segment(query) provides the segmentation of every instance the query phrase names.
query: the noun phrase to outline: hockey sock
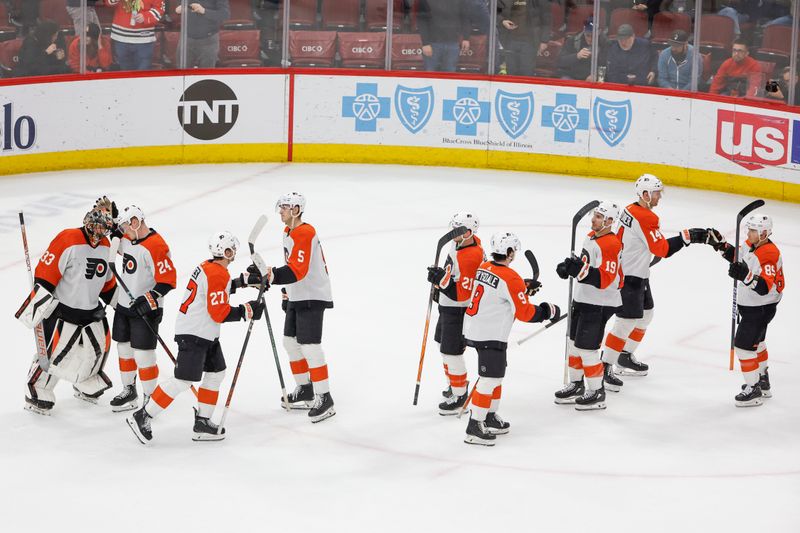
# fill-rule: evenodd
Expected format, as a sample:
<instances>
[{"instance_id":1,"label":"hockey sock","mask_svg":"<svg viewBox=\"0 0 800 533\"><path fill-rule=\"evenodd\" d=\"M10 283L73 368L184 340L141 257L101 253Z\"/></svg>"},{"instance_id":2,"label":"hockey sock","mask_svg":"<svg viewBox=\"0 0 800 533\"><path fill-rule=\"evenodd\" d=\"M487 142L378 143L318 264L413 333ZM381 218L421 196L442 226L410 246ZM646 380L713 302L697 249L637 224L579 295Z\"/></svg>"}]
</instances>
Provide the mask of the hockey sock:
<instances>
[{"instance_id":1,"label":"hockey sock","mask_svg":"<svg viewBox=\"0 0 800 533\"><path fill-rule=\"evenodd\" d=\"M498 411L500 403L502 392L502 386L500 385L494 388L492 395L492 399L490 407L488 412L495 413Z\"/></svg>"},{"instance_id":2,"label":"hockey sock","mask_svg":"<svg viewBox=\"0 0 800 533\"><path fill-rule=\"evenodd\" d=\"M768 367L768 353L767 348L765 342L759 342L757 349L757 360L759 367L759 375L765 375Z\"/></svg>"},{"instance_id":3,"label":"hockey sock","mask_svg":"<svg viewBox=\"0 0 800 533\"><path fill-rule=\"evenodd\" d=\"M645 334L647 328L651 322L653 317L653 309L644 310L643 318L637 320L636 325L627 338L625 345L625 351L633 354L641 343Z\"/></svg>"},{"instance_id":4,"label":"hockey sock","mask_svg":"<svg viewBox=\"0 0 800 533\"><path fill-rule=\"evenodd\" d=\"M300 345L302 353L308 361L309 373L311 381L313 385L314 393L318 395L329 392L328 373L328 368L326 363L325 356L320 344L306 344Z\"/></svg>"},{"instance_id":5,"label":"hockey sock","mask_svg":"<svg viewBox=\"0 0 800 533\"><path fill-rule=\"evenodd\" d=\"M217 404L219 395L219 389L225 375L225 371L219 372L206 372L201 385L198 391L198 416L206 418L211 418Z\"/></svg>"},{"instance_id":6,"label":"hockey sock","mask_svg":"<svg viewBox=\"0 0 800 533\"><path fill-rule=\"evenodd\" d=\"M142 384L143 393L148 396L151 396L157 384L159 373L158 367L156 361L156 355L155 350L134 350L134 354L141 384Z\"/></svg>"},{"instance_id":7,"label":"hockey sock","mask_svg":"<svg viewBox=\"0 0 800 533\"><path fill-rule=\"evenodd\" d=\"M568 376L570 382L575 382L583 379L584 371L582 364L580 355L578 354L573 341L569 339L568 344Z\"/></svg>"},{"instance_id":8,"label":"hockey sock","mask_svg":"<svg viewBox=\"0 0 800 533\"><path fill-rule=\"evenodd\" d=\"M283 344L289 357L291 370L297 385L305 385L309 383L309 368L307 360L302 353L301 348L295 337L283 336Z\"/></svg>"},{"instance_id":9,"label":"hockey sock","mask_svg":"<svg viewBox=\"0 0 800 533\"><path fill-rule=\"evenodd\" d=\"M589 390L597 390L602 387L604 370L603 365L600 360L599 350L589 350L576 348L575 350L578 355L581 362L586 379L586 385Z\"/></svg>"},{"instance_id":10,"label":"hockey sock","mask_svg":"<svg viewBox=\"0 0 800 533\"><path fill-rule=\"evenodd\" d=\"M613 365L617 364L620 354L625 348L625 339L628 338L635 327L638 319L623 318L617 317L611 330L606 337L603 354L603 361Z\"/></svg>"},{"instance_id":11,"label":"hockey sock","mask_svg":"<svg viewBox=\"0 0 800 533\"><path fill-rule=\"evenodd\" d=\"M740 362L740 366L746 383L751 386L753 386L757 384L759 380L759 365L756 351L752 350L746 350L736 347L735 352Z\"/></svg>"},{"instance_id":12,"label":"hockey sock","mask_svg":"<svg viewBox=\"0 0 800 533\"><path fill-rule=\"evenodd\" d=\"M467 371L463 355L448 355L442 354L445 362L445 367L448 371L449 383L452 389L454 395L459 396L466 394L467 390Z\"/></svg>"},{"instance_id":13,"label":"hockey sock","mask_svg":"<svg viewBox=\"0 0 800 533\"><path fill-rule=\"evenodd\" d=\"M472 401L471 418L478 421L485 421L488 412L492 405L493 398L495 389L499 387L502 382L502 378L491 378L481 377L477 384L472 397Z\"/></svg>"},{"instance_id":14,"label":"hockey sock","mask_svg":"<svg viewBox=\"0 0 800 533\"><path fill-rule=\"evenodd\" d=\"M188 390L191 386L191 382L174 378L170 378L156 387L151 396L151 401L148 402L145 407L146 412L153 418L165 410L179 394Z\"/></svg>"},{"instance_id":15,"label":"hockey sock","mask_svg":"<svg viewBox=\"0 0 800 533\"><path fill-rule=\"evenodd\" d=\"M123 386L129 386L134 384L137 368L137 364L134 356L134 352L129 342L119 342L117 347L121 380Z\"/></svg>"}]
</instances>

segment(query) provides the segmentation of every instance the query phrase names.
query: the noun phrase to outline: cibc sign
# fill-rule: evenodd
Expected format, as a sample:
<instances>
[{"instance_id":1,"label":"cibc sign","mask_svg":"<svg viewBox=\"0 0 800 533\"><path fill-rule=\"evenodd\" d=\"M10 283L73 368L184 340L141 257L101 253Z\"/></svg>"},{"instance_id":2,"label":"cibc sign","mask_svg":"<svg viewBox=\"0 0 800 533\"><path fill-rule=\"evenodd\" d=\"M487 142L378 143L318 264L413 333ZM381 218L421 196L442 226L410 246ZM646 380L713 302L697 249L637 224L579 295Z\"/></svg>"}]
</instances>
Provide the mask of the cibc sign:
<instances>
[{"instance_id":1,"label":"cibc sign","mask_svg":"<svg viewBox=\"0 0 800 533\"><path fill-rule=\"evenodd\" d=\"M2 106L2 110L0 124L0 140L2 140L2 152L16 150L26 150L32 147L36 140L36 127L35 122L32 117L25 115L15 117L13 103L8 103Z\"/></svg>"}]
</instances>

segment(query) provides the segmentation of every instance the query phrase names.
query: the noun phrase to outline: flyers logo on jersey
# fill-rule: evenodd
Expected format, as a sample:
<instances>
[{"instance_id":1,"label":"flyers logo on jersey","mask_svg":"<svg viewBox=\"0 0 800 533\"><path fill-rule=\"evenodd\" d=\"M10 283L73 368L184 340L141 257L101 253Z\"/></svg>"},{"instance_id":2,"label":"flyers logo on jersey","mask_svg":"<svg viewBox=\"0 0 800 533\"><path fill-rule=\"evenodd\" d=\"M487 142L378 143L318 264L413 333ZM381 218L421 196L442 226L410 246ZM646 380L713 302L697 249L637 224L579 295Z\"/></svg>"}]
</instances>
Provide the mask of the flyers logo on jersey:
<instances>
[{"instance_id":1,"label":"flyers logo on jersey","mask_svg":"<svg viewBox=\"0 0 800 533\"><path fill-rule=\"evenodd\" d=\"M136 272L137 268L137 263L136 259L132 256L128 254L123 254L123 271L127 274L132 274Z\"/></svg>"},{"instance_id":2,"label":"flyers logo on jersey","mask_svg":"<svg viewBox=\"0 0 800 533\"><path fill-rule=\"evenodd\" d=\"M757 170L769 166L780 166L788 161L789 119L719 109L717 115L716 153L748 170Z\"/></svg>"},{"instance_id":3,"label":"flyers logo on jersey","mask_svg":"<svg viewBox=\"0 0 800 533\"><path fill-rule=\"evenodd\" d=\"M107 265L106 261L101 259L91 258L87 258L87 264L85 272L85 276L87 280L91 280L95 276L99 277L103 277L106 273Z\"/></svg>"}]
</instances>

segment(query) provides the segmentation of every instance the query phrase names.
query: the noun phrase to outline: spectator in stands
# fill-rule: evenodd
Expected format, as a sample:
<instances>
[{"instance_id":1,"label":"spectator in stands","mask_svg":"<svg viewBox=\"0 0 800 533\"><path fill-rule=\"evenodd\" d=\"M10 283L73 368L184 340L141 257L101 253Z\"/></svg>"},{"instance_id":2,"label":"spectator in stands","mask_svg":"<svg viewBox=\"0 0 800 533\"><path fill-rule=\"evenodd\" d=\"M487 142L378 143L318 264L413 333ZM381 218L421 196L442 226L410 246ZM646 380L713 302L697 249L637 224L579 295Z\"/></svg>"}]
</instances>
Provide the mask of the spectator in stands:
<instances>
[{"instance_id":1,"label":"spectator in stands","mask_svg":"<svg viewBox=\"0 0 800 533\"><path fill-rule=\"evenodd\" d=\"M551 4L549 0L498 0L497 7L500 39L505 52L506 72L511 75L532 76L536 65L537 59L546 50L550 39L552 20Z\"/></svg>"},{"instance_id":2,"label":"spectator in stands","mask_svg":"<svg viewBox=\"0 0 800 533\"><path fill-rule=\"evenodd\" d=\"M777 86L775 91L771 90L771 88L767 88L765 95L766 97L782 101L788 104L789 94L789 89L792 77L791 72L791 67L786 66L782 71L781 79L775 80L770 80L770 83L774 81ZM794 79L795 90L793 103L789 105L800 105L800 85L798 76L795 74Z\"/></svg>"},{"instance_id":3,"label":"spectator in stands","mask_svg":"<svg viewBox=\"0 0 800 533\"><path fill-rule=\"evenodd\" d=\"M282 0L252 0L257 24L260 34L260 45L262 56L266 65L271 66L279 66L281 58L281 50L280 41L277 31L277 19L280 5Z\"/></svg>"},{"instance_id":4,"label":"spectator in stands","mask_svg":"<svg viewBox=\"0 0 800 533\"><path fill-rule=\"evenodd\" d=\"M662 51L659 55L658 64L658 86L662 88L685 90L691 90L692 64L697 64L698 76L702 75L702 68L700 58L693 46L688 44L688 33L682 30L676 30L672 35L669 42L670 46Z\"/></svg>"},{"instance_id":5,"label":"spectator in stands","mask_svg":"<svg viewBox=\"0 0 800 533\"><path fill-rule=\"evenodd\" d=\"M621 24L617 31L617 42L609 45L607 64L606 82L640 85L651 85L655 79L655 66L654 55L647 40L635 36L632 26L628 24Z\"/></svg>"},{"instance_id":6,"label":"spectator in stands","mask_svg":"<svg viewBox=\"0 0 800 533\"><path fill-rule=\"evenodd\" d=\"M187 25L186 68L215 68L218 59L220 42L219 32L223 22L230 18L229 0L194 0L188 4L188 11L185 21ZM175 11L178 15L183 16L181 6L177 5ZM179 44L178 57L181 57L181 48Z\"/></svg>"},{"instance_id":7,"label":"spectator in stands","mask_svg":"<svg viewBox=\"0 0 800 533\"><path fill-rule=\"evenodd\" d=\"M723 62L714 76L709 92L715 94L720 94L734 96L756 96L762 85L762 75L759 63L749 55L749 45L744 39L736 39L733 44L732 57Z\"/></svg>"},{"instance_id":8,"label":"spectator in stands","mask_svg":"<svg viewBox=\"0 0 800 533\"><path fill-rule=\"evenodd\" d=\"M164 15L164 0L106 0L108 5L116 5L112 26L111 37L113 44L113 55L121 70L147 70L151 68L156 39L155 27Z\"/></svg>"},{"instance_id":9,"label":"spectator in stands","mask_svg":"<svg viewBox=\"0 0 800 533\"><path fill-rule=\"evenodd\" d=\"M59 27L55 22L46 20L39 23L34 29L24 40L19 53L19 64L16 74L22 76L35 76L61 74L68 73L70 69L66 66L63 36L60 36Z\"/></svg>"},{"instance_id":10,"label":"spectator in stands","mask_svg":"<svg viewBox=\"0 0 800 533\"><path fill-rule=\"evenodd\" d=\"M457 66L460 53L465 53L469 51L469 37L471 30L467 7L464 0L419 0L417 7L417 20L423 46L422 50L424 66L427 71L437 71L454 72Z\"/></svg>"},{"instance_id":11,"label":"spectator in stands","mask_svg":"<svg viewBox=\"0 0 800 533\"><path fill-rule=\"evenodd\" d=\"M108 70L111 65L113 60L110 47L103 45L100 26L94 23L90 23L86 30L86 72L102 72ZM80 72L80 37L76 37L69 46L68 57L69 68L76 73Z\"/></svg>"},{"instance_id":12,"label":"spectator in stands","mask_svg":"<svg viewBox=\"0 0 800 533\"><path fill-rule=\"evenodd\" d=\"M86 0L87 9L86 10L86 17L84 20L81 5L81 0L67 0L66 5L66 9L73 21L75 35L79 37L82 26L88 26L88 24L96 24L99 28L100 22L95 7L98 1L99 0Z\"/></svg>"},{"instance_id":13,"label":"spectator in stands","mask_svg":"<svg viewBox=\"0 0 800 533\"><path fill-rule=\"evenodd\" d=\"M672 0L635 0L632 9L639 11L646 11L648 16L648 28L652 28L653 19L656 13L667 9L672 2Z\"/></svg>"},{"instance_id":14,"label":"spectator in stands","mask_svg":"<svg viewBox=\"0 0 800 533\"><path fill-rule=\"evenodd\" d=\"M585 22L583 31L575 36L567 37L558 58L558 76L563 79L592 81L591 76L592 39L594 30L593 17L589 17ZM599 50L598 65L602 65L606 62L607 40L601 31L598 37L598 46Z\"/></svg>"},{"instance_id":15,"label":"spectator in stands","mask_svg":"<svg viewBox=\"0 0 800 533\"><path fill-rule=\"evenodd\" d=\"M21 27L21 35L26 37L36 26L39 18L40 10L40 0L27 0L16 3L16 9L12 10L12 15L13 23ZM13 3L9 7L15 7Z\"/></svg>"}]
</instances>

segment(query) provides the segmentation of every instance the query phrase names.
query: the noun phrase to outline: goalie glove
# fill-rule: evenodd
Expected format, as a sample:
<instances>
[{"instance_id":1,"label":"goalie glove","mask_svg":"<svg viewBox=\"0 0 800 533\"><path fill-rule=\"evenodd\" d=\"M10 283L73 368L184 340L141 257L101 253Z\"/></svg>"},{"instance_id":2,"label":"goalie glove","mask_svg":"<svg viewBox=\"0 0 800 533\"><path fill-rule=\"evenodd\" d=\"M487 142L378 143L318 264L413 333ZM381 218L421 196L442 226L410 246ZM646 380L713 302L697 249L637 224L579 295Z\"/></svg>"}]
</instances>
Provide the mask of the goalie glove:
<instances>
[{"instance_id":1,"label":"goalie glove","mask_svg":"<svg viewBox=\"0 0 800 533\"><path fill-rule=\"evenodd\" d=\"M58 305L58 300L45 288L37 283L20 308L15 314L15 317L28 327L32 329L38 325L41 321L50 316Z\"/></svg>"}]
</instances>

